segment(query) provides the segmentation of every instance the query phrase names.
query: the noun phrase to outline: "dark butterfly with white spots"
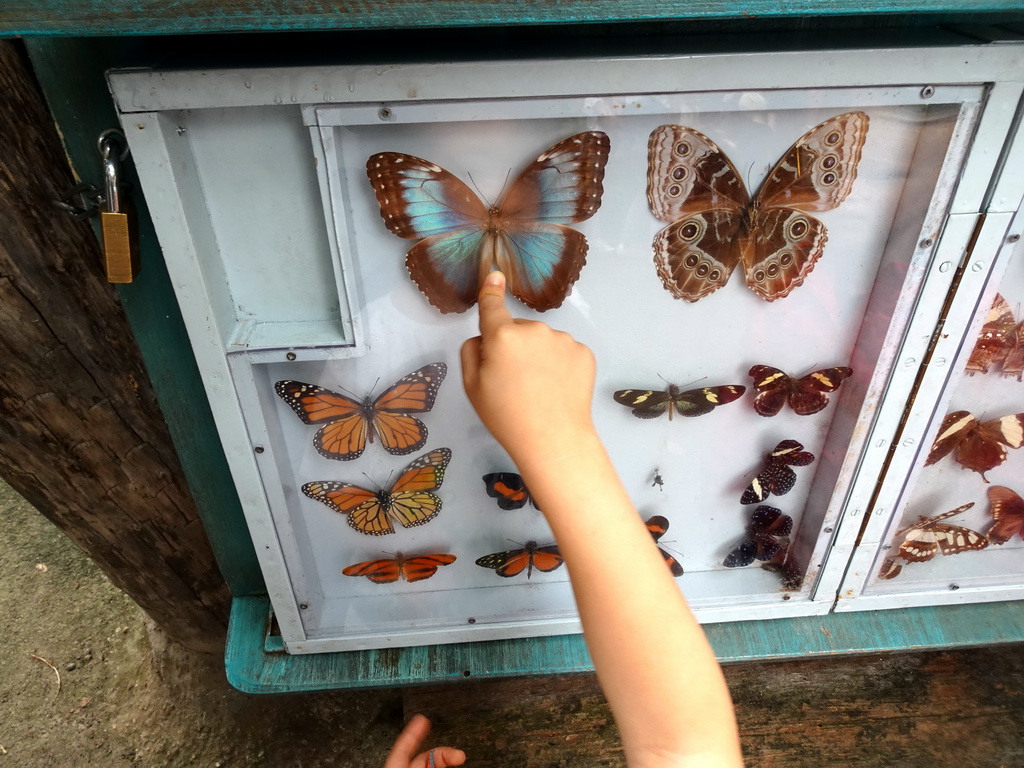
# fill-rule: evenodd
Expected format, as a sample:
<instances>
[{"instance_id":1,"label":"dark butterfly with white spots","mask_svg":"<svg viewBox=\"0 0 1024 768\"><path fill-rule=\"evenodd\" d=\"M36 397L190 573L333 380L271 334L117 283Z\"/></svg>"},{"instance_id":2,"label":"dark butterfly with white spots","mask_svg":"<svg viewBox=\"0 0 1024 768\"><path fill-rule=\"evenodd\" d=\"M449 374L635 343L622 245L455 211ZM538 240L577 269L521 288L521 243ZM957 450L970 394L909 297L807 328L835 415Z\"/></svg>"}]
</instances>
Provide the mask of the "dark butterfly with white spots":
<instances>
[{"instance_id":1,"label":"dark butterfly with white spots","mask_svg":"<svg viewBox=\"0 0 1024 768\"><path fill-rule=\"evenodd\" d=\"M665 517L658 515L648 518L645 524L656 544L667 531L669 526L669 522ZM684 571L682 566L675 557L660 546L658 546L659 551L669 568L674 577L679 577L683 575Z\"/></svg>"},{"instance_id":2,"label":"dark butterfly with white spots","mask_svg":"<svg viewBox=\"0 0 1024 768\"><path fill-rule=\"evenodd\" d=\"M780 540L788 537L792 530L793 522L791 517L772 507L764 505L756 508L746 529L748 534L725 558L723 565L730 568L747 566L755 560L769 561L776 557L783 549L784 545Z\"/></svg>"},{"instance_id":3,"label":"dark butterfly with white spots","mask_svg":"<svg viewBox=\"0 0 1024 768\"><path fill-rule=\"evenodd\" d=\"M757 475L743 493L740 500L742 504L751 504L763 501L770 495L780 496L789 492L795 484L796 475L790 466L805 466L811 464L815 459L814 455L803 450L803 445L794 440L783 440L769 453L765 457L765 466Z\"/></svg>"},{"instance_id":4,"label":"dark butterfly with white spots","mask_svg":"<svg viewBox=\"0 0 1024 768\"><path fill-rule=\"evenodd\" d=\"M966 372L972 376L976 373L987 373L990 368L1002 367L1002 376L1009 378L1016 378L1019 383L1024 375L1024 320L1016 322L1012 311L1008 303L1001 295L997 294L989 311L966 367Z\"/></svg>"},{"instance_id":5,"label":"dark butterfly with white spots","mask_svg":"<svg viewBox=\"0 0 1024 768\"><path fill-rule=\"evenodd\" d=\"M529 502L535 508L539 509L523 479L519 474L510 472L499 472L484 475L482 479L488 496L495 499L499 508L507 511L521 508Z\"/></svg>"},{"instance_id":6,"label":"dark butterfly with white spots","mask_svg":"<svg viewBox=\"0 0 1024 768\"><path fill-rule=\"evenodd\" d=\"M753 380L753 387L757 394L754 399L754 409L761 416L769 417L777 415L788 401L790 408L799 415L811 415L824 409L829 403L828 393L834 392L854 371L848 367L837 367L818 370L798 378L792 378L778 368L762 365L756 365L750 368L748 374Z\"/></svg>"},{"instance_id":7,"label":"dark butterfly with white spots","mask_svg":"<svg viewBox=\"0 0 1024 768\"><path fill-rule=\"evenodd\" d=\"M632 389L619 390L613 393L613 399L617 402L631 408L633 416L643 419L656 418L667 412L670 422L673 417L673 411L684 417L696 417L710 412L717 407L735 401L744 393L746 388L741 385L728 385L699 388L683 391L673 384L669 384L667 391Z\"/></svg>"},{"instance_id":8,"label":"dark butterfly with white spots","mask_svg":"<svg viewBox=\"0 0 1024 768\"><path fill-rule=\"evenodd\" d=\"M588 220L601 206L604 172L610 149L609 137L599 130L572 135L549 148L525 168L498 202L488 207L463 181L434 163L409 155L386 151L369 157L366 169L386 227L397 236L417 241L407 253L406 265L412 279L431 304L443 313L463 312L476 303L482 280L495 266L505 274L510 293L533 310L544 311L561 306L585 263L589 245L583 234L567 225Z\"/></svg>"},{"instance_id":9,"label":"dark butterfly with white spots","mask_svg":"<svg viewBox=\"0 0 1024 768\"><path fill-rule=\"evenodd\" d=\"M747 286L767 302L782 298L803 283L824 251L828 236L825 225L809 213L833 210L851 193L870 120L860 111L836 115L808 131L784 154L753 197L747 191L742 176L726 153L708 137L691 127L664 124L651 133L648 146L647 196L652 214L668 224L653 240L654 260L663 285L674 297L694 302L724 286L737 265L742 264Z\"/></svg>"},{"instance_id":10,"label":"dark butterfly with white spots","mask_svg":"<svg viewBox=\"0 0 1024 768\"><path fill-rule=\"evenodd\" d=\"M986 534L993 544L1002 545L1015 535L1024 540L1024 499L1019 494L1004 486L992 486L987 489L987 494L990 504L989 510L994 522Z\"/></svg>"},{"instance_id":11,"label":"dark butterfly with white spots","mask_svg":"<svg viewBox=\"0 0 1024 768\"><path fill-rule=\"evenodd\" d=\"M947 414L940 426L939 432L925 461L926 466L934 464L951 452L954 458L962 467L978 472L987 484L986 472L1002 464L1007 458L1007 448L1019 448L1024 442L1024 413L1012 414L980 423L969 411L956 411Z\"/></svg>"},{"instance_id":12,"label":"dark butterfly with white spots","mask_svg":"<svg viewBox=\"0 0 1024 768\"><path fill-rule=\"evenodd\" d=\"M522 549L492 553L479 558L474 562L479 566L492 569L501 577L511 578L527 570L527 579L531 578L533 569L543 572L550 572L560 567L564 561L556 545L539 546L536 541L528 541Z\"/></svg>"}]
</instances>

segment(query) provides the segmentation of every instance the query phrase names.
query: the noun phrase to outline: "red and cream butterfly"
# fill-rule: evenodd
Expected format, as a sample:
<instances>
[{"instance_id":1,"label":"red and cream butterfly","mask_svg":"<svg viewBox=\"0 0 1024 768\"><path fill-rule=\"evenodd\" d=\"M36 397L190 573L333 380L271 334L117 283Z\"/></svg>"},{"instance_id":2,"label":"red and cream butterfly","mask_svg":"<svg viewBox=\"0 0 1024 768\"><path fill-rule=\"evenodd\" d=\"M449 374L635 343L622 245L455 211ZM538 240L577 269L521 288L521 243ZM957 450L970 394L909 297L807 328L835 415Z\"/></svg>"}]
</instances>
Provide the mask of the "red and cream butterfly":
<instances>
[{"instance_id":1,"label":"red and cream butterfly","mask_svg":"<svg viewBox=\"0 0 1024 768\"><path fill-rule=\"evenodd\" d=\"M457 558L452 554L433 554L406 556L398 551L392 559L379 559L357 563L346 567L342 571L343 575L355 577L365 577L375 583L392 583L402 579L409 582L416 582L432 577L440 567L452 564Z\"/></svg>"},{"instance_id":2,"label":"red and cream butterfly","mask_svg":"<svg viewBox=\"0 0 1024 768\"><path fill-rule=\"evenodd\" d=\"M404 456L425 446L428 434L426 426L418 419L408 414L427 412L431 410L448 368L442 361L422 367L402 378L376 398L367 397L361 402L355 399L319 386L291 380L277 381L275 391L293 410L306 425L324 425L315 435L314 444L318 452L326 458L346 461L358 458L364 451L367 443L378 437L387 453Z\"/></svg>"},{"instance_id":3,"label":"red and cream butterfly","mask_svg":"<svg viewBox=\"0 0 1024 768\"><path fill-rule=\"evenodd\" d=\"M748 535L724 558L723 565L730 568L747 566L755 560L770 561L782 552L784 546L780 539L785 539L792 532L793 518L770 506L762 505L755 509L746 530Z\"/></svg>"},{"instance_id":4,"label":"red and cream butterfly","mask_svg":"<svg viewBox=\"0 0 1024 768\"><path fill-rule=\"evenodd\" d=\"M567 225L588 220L601 206L604 171L610 149L609 136L598 130L569 136L548 149L526 167L495 205L485 205L465 183L438 165L414 156L392 152L370 156L366 170L387 228L401 238L418 240L407 253L406 265L412 279L431 304L443 313L463 312L475 303L482 280L495 266L505 274L510 293L533 310L544 311L561 306L585 263L588 246L585 235Z\"/></svg>"},{"instance_id":5,"label":"red and cream butterfly","mask_svg":"<svg viewBox=\"0 0 1024 768\"><path fill-rule=\"evenodd\" d=\"M422 455L406 466L390 488L370 490L354 484L335 481L314 481L301 486L305 495L346 516L349 525L359 532L370 535L385 535L394 533L396 522L406 528L425 524L436 516L442 508L442 500L431 492L439 488L452 454L448 448L439 448Z\"/></svg>"},{"instance_id":6,"label":"red and cream butterfly","mask_svg":"<svg viewBox=\"0 0 1024 768\"><path fill-rule=\"evenodd\" d=\"M989 482L984 473L1002 464L1007 459L1007 448L1019 448L1024 442L1024 413L1012 414L980 423L969 411L956 411L947 414L940 426L939 432L925 461L925 466L934 464L950 453L961 466L979 473L985 482Z\"/></svg>"},{"instance_id":7,"label":"red and cream butterfly","mask_svg":"<svg viewBox=\"0 0 1024 768\"><path fill-rule=\"evenodd\" d=\"M478 558L475 562L479 566L495 570L498 576L509 578L516 576L525 570L529 580L534 569L543 572L550 572L560 567L564 561L556 545L540 546L534 541L529 541L520 549L493 553Z\"/></svg>"},{"instance_id":8,"label":"red and cream butterfly","mask_svg":"<svg viewBox=\"0 0 1024 768\"><path fill-rule=\"evenodd\" d=\"M988 539L994 544L1000 545L1006 542L1015 535L1024 540L1024 499L1019 494L1004 486L992 486L986 491L990 503L989 512L993 519L993 523L987 532Z\"/></svg>"},{"instance_id":9,"label":"red and cream butterfly","mask_svg":"<svg viewBox=\"0 0 1024 768\"><path fill-rule=\"evenodd\" d=\"M751 504L763 501L770 495L780 496L790 492L796 481L796 473L789 467L796 466L807 466L815 460L814 454L803 450L803 445L794 440L783 440L769 453L765 455L765 466L755 477L751 483L744 491L740 500L742 504Z\"/></svg>"},{"instance_id":10,"label":"red and cream butterfly","mask_svg":"<svg viewBox=\"0 0 1024 768\"><path fill-rule=\"evenodd\" d=\"M669 522L664 516L656 515L647 519L645 525L652 536L656 544L668 530ZM684 574L684 570L682 566L674 556L659 545L658 546L659 552L665 561L674 577L679 577Z\"/></svg>"},{"instance_id":11,"label":"red and cream butterfly","mask_svg":"<svg viewBox=\"0 0 1024 768\"><path fill-rule=\"evenodd\" d=\"M966 372L972 376L976 373L987 373L990 368L1002 366L1002 376L1010 378L1014 377L1020 382L1024 376L1024 320L1016 322L1008 302L998 293L989 311L966 367Z\"/></svg>"},{"instance_id":12,"label":"red and cream butterfly","mask_svg":"<svg viewBox=\"0 0 1024 768\"><path fill-rule=\"evenodd\" d=\"M800 377L792 378L779 369L764 365L753 365L747 374L753 379L753 386L757 393L753 403L755 411L761 416L770 417L777 415L788 401L790 408L799 415L811 415L824 409L830 403L827 394L836 391L844 380L854 374L850 367L837 367L818 370Z\"/></svg>"},{"instance_id":13,"label":"red and cream butterfly","mask_svg":"<svg viewBox=\"0 0 1024 768\"><path fill-rule=\"evenodd\" d=\"M900 542L897 553L885 561L879 574L879 578L893 578L901 572L902 566L894 559L898 557L909 563L929 561L938 554L947 555L984 549L989 545L989 539L980 533L965 527L942 522L973 507L976 503L971 502L930 518L921 517L917 522L896 533L895 540Z\"/></svg>"},{"instance_id":14,"label":"red and cream butterfly","mask_svg":"<svg viewBox=\"0 0 1024 768\"><path fill-rule=\"evenodd\" d=\"M809 213L833 210L845 200L852 190L869 122L869 117L862 112L849 112L830 118L805 133L780 159L752 199L732 160L712 140L695 129L679 125L662 125L651 134L648 147L647 196L652 214L669 224L654 237L654 261L665 288L675 297L694 302L726 285L736 265L742 264L748 287L767 302L782 298L804 282L824 250L828 235L825 225Z\"/></svg>"},{"instance_id":15,"label":"red and cream butterfly","mask_svg":"<svg viewBox=\"0 0 1024 768\"><path fill-rule=\"evenodd\" d=\"M619 390L613 393L613 399L617 402L631 408L634 416L641 419L651 419L656 418L667 412L669 421L673 419L673 411L684 417L696 417L710 412L717 407L735 401L744 393L746 388L741 385L728 385L698 388L682 391L675 384L669 384L667 391L632 389Z\"/></svg>"},{"instance_id":16,"label":"red and cream butterfly","mask_svg":"<svg viewBox=\"0 0 1024 768\"><path fill-rule=\"evenodd\" d=\"M535 508L539 509L523 479L519 474L511 472L499 472L484 475L482 479L488 496L495 499L499 508L507 511L521 508L529 502Z\"/></svg>"}]
</instances>

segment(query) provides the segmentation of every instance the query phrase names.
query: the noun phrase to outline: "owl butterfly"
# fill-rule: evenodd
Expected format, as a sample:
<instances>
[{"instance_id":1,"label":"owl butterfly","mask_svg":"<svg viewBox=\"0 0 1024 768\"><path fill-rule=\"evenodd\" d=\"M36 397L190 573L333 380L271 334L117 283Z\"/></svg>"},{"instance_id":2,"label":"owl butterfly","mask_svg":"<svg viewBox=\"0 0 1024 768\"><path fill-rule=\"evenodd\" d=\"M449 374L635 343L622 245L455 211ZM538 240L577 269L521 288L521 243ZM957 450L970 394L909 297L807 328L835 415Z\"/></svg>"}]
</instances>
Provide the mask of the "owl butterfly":
<instances>
[{"instance_id":1,"label":"owl butterfly","mask_svg":"<svg viewBox=\"0 0 1024 768\"><path fill-rule=\"evenodd\" d=\"M793 526L793 519L776 508L762 505L756 508L747 527L748 538L744 539L728 554L722 564L729 568L747 566L756 559L760 561L770 561L782 552L784 546L779 540L789 536Z\"/></svg>"},{"instance_id":2,"label":"owl butterfly","mask_svg":"<svg viewBox=\"0 0 1024 768\"><path fill-rule=\"evenodd\" d=\"M350 526L361 533L369 535L387 535L395 532L394 521L407 528L427 523L438 514L442 506L441 499L432 493L441 486L446 468L452 456L449 448L439 448L422 455L405 467L395 482L387 489L370 490L353 484L334 481L314 481L301 486L305 495L346 516Z\"/></svg>"},{"instance_id":3,"label":"owl butterfly","mask_svg":"<svg viewBox=\"0 0 1024 768\"><path fill-rule=\"evenodd\" d=\"M956 411L948 414L940 426L939 432L925 462L925 466L934 464L952 451L954 459L963 467L978 472L987 484L986 472L1002 464L1007 458L1006 448L1019 448L1024 442L1024 413L1012 414L981 423L969 411Z\"/></svg>"},{"instance_id":4,"label":"owl butterfly","mask_svg":"<svg viewBox=\"0 0 1024 768\"><path fill-rule=\"evenodd\" d=\"M771 494L778 496L788 493L796 482L796 475L790 466L805 466L811 464L815 458L810 452L803 451L803 445L794 440L782 440L770 453L766 454L764 468L744 491L741 497L741 504L751 504L763 501Z\"/></svg>"},{"instance_id":5,"label":"owl butterfly","mask_svg":"<svg viewBox=\"0 0 1024 768\"><path fill-rule=\"evenodd\" d=\"M777 415L788 400L791 409L799 415L811 415L824 409L829 401L827 394L836 390L854 372L848 367L838 367L819 370L798 378L792 378L779 369L763 365L756 365L750 368L748 374L753 380L753 387L758 393L754 399L754 409L761 416L769 417Z\"/></svg>"},{"instance_id":6,"label":"owl butterfly","mask_svg":"<svg viewBox=\"0 0 1024 768\"><path fill-rule=\"evenodd\" d=\"M402 378L376 398L367 397L361 401L316 385L290 380L277 381L275 391L307 425L324 425L314 436L314 445L319 453L326 458L344 461L356 459L364 452L367 441L372 443L376 434L387 452L396 455L404 455L420 449L425 445L428 433L426 426L409 413L430 412L447 371L446 364L440 362L427 365Z\"/></svg>"},{"instance_id":7,"label":"owl butterfly","mask_svg":"<svg viewBox=\"0 0 1024 768\"><path fill-rule=\"evenodd\" d=\"M711 139L690 127L663 124L650 135L647 195L652 213L670 225L656 234L653 245L658 275L673 296L693 303L725 285L736 265L742 263L747 286L767 302L783 298L804 282L822 253L828 237L825 225L808 213L833 210L844 201L852 189L868 127L868 115L854 111L830 118L801 137L773 168L755 196L751 198L735 165Z\"/></svg>"},{"instance_id":8,"label":"owl butterfly","mask_svg":"<svg viewBox=\"0 0 1024 768\"><path fill-rule=\"evenodd\" d=\"M974 501L930 518L921 517L919 521L898 532L895 537L902 540L895 557L899 557L908 562L921 562L931 560L936 554L951 555L966 551L985 549L990 541L983 535L968 528L941 522L974 506ZM901 572L902 568L892 557L884 562L879 578L893 578Z\"/></svg>"},{"instance_id":9,"label":"owl butterfly","mask_svg":"<svg viewBox=\"0 0 1024 768\"><path fill-rule=\"evenodd\" d=\"M987 533L988 538L992 543L1000 545L1006 542L1015 535L1024 540L1024 500L1019 494L1003 486L992 486L986 491L990 504L989 511L994 521Z\"/></svg>"},{"instance_id":10,"label":"owl butterfly","mask_svg":"<svg viewBox=\"0 0 1024 768\"><path fill-rule=\"evenodd\" d=\"M510 472L500 472L484 475L483 480L488 496L495 499L499 508L507 511L521 508L529 502L534 508L539 509L522 478L519 474Z\"/></svg>"},{"instance_id":11,"label":"owl butterfly","mask_svg":"<svg viewBox=\"0 0 1024 768\"><path fill-rule=\"evenodd\" d=\"M380 559L357 563L342 569L343 575L357 577L364 576L374 583L392 583L402 579L412 583L432 577L437 571L439 567L449 565L457 559L453 554L431 554L407 557L398 551L393 559Z\"/></svg>"},{"instance_id":12,"label":"owl butterfly","mask_svg":"<svg viewBox=\"0 0 1024 768\"><path fill-rule=\"evenodd\" d=\"M528 541L522 549L494 553L480 557L475 562L479 566L495 570L498 576L509 578L516 576L526 570L528 580L531 576L534 568L542 572L550 572L560 567L564 561L556 545L540 546L534 541Z\"/></svg>"},{"instance_id":13,"label":"owl butterfly","mask_svg":"<svg viewBox=\"0 0 1024 768\"><path fill-rule=\"evenodd\" d=\"M645 524L656 544L667 531L669 526L669 522L664 516L656 515L649 518ZM682 566L675 557L660 546L657 547L659 551L669 568L674 577L679 577L683 575L684 571Z\"/></svg>"},{"instance_id":14,"label":"owl butterfly","mask_svg":"<svg viewBox=\"0 0 1024 768\"><path fill-rule=\"evenodd\" d=\"M1015 323L1013 314L1008 303L1001 295L997 294L966 366L966 372L972 376L976 373L987 373L991 367L1002 365L1002 376L1010 378L1015 377L1020 382L1024 376L1024 319L1019 323Z\"/></svg>"},{"instance_id":15,"label":"owl butterfly","mask_svg":"<svg viewBox=\"0 0 1024 768\"><path fill-rule=\"evenodd\" d=\"M366 170L387 229L400 237L417 241L407 253L406 263L410 276L429 302L443 313L463 312L475 303L483 279L495 266L505 274L510 293L531 308L541 312L560 306L584 267L588 246L585 236L567 225L588 220L601 206L604 171L610 148L609 136L597 130L570 136L545 151L520 174L497 203L489 207L460 179L434 163L409 155L387 152L370 156Z\"/></svg>"},{"instance_id":16,"label":"owl butterfly","mask_svg":"<svg viewBox=\"0 0 1024 768\"><path fill-rule=\"evenodd\" d=\"M746 388L740 385L729 385L700 388L682 391L674 384L668 384L668 391L663 391L632 389L620 390L613 393L613 399L617 402L631 408L633 416L643 419L653 419L667 412L671 422L674 411L685 417L695 417L711 412L714 408L734 401L743 395Z\"/></svg>"}]
</instances>

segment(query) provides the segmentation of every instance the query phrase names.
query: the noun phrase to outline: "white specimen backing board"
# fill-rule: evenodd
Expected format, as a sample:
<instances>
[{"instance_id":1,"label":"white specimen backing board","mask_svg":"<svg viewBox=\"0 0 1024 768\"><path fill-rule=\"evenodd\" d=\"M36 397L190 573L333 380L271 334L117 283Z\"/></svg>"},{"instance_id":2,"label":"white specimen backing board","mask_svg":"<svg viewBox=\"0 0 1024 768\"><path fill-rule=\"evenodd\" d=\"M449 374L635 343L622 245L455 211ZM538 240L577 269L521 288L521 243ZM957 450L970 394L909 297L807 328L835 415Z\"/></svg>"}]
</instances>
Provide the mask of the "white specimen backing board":
<instances>
[{"instance_id":1,"label":"white specimen backing board","mask_svg":"<svg viewBox=\"0 0 1024 768\"><path fill-rule=\"evenodd\" d=\"M814 581L852 485L876 481L856 473L881 395L905 401L910 380L894 387L893 367L932 253L916 248L924 228L938 236L950 207L968 212L981 201L985 172L960 178L974 133L994 130L983 118L981 85L936 86L925 102L919 86L880 88L833 88L395 104L384 121L374 100L343 107L312 103L299 106L232 106L134 113L137 127L159 128L143 138L128 131L137 159L156 146L198 195L236 195L230 213L204 222L183 198L179 219L153 214L164 247L181 241L186 258L167 253L184 307L204 292L211 308L202 320L185 311L200 362L225 353L238 404L214 410L220 424L244 417L246 437L221 429L287 648L297 653L577 632L578 622L565 570L504 581L472 560L523 541L551 542L545 521L532 507L504 513L485 495L482 474L515 469L473 414L459 382L458 348L475 330L475 312L443 316L429 305L405 273L405 252L412 245L385 230L363 169L374 151L403 151L438 163L494 201L506 183L545 148L580 130L601 129L612 137L602 208L578 227L591 243L587 263L564 306L541 317L591 346L599 360L594 418L641 516L663 514L672 524L661 543L678 553L687 572L679 582L703 622L827 612L831 597L812 599ZM674 121L701 130L724 149L753 190L792 143L821 120L851 109L866 112L872 120L852 193L836 211L818 214L830 232L826 251L803 286L781 301L767 304L744 286L740 267L725 288L693 305L674 299L661 285L652 263L651 239L664 225L649 212L645 192L648 135L656 126ZM273 392L274 381L293 378L362 397L435 360L450 366L433 411L422 416L431 437L421 452L391 457L375 443L355 462L330 461L313 450L313 433ZM336 513L300 493L301 484L319 479L385 485L413 458L441 445L454 452L440 491L444 509L431 523L381 537L361 536ZM721 560L741 540L753 506L740 506L739 497L769 449L786 437L800 440L819 460L795 470L799 480L791 494L765 502L794 517L794 566L810 575L801 589L783 591L778 575L757 567L726 569ZM856 370L824 412L804 418L787 411L770 420L753 413L748 369L753 364L775 365L792 374L848 363ZM663 388L666 380L686 388L735 383L749 387L744 398L699 418L640 420L610 398L617 388ZM426 582L380 585L340 575L342 566L399 550L408 554L447 551L460 558ZM139 171L150 200L168 170L142 159ZM206 381L212 401L224 395L226 382L217 374ZM274 160L250 176L233 176L235 168L261 164L265 156ZM312 136L312 164L295 138ZM938 318L938 301L915 309ZM512 301L519 316L539 316ZM611 566L629 579L627 562ZM298 222L275 213L277 202ZM308 303L301 286L313 285Z\"/></svg>"}]
</instances>

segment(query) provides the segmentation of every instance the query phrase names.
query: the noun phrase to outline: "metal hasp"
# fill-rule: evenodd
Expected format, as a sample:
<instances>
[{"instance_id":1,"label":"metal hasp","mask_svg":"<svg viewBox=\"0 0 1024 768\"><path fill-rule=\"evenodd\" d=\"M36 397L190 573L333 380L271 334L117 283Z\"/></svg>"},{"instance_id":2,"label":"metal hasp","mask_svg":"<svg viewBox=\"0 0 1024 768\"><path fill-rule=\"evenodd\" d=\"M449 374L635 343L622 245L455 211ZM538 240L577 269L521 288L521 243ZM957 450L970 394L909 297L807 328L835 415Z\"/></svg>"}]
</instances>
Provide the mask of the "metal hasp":
<instances>
[{"instance_id":1,"label":"metal hasp","mask_svg":"<svg viewBox=\"0 0 1024 768\"><path fill-rule=\"evenodd\" d=\"M124 134L119 130L113 129L102 132L98 140L98 146L103 162L105 186L104 210L100 212L102 240L107 280L112 283L131 283L140 270L137 237L134 217L126 204L128 198L122 196L122 186L121 161L128 156L128 147Z\"/></svg>"}]
</instances>

